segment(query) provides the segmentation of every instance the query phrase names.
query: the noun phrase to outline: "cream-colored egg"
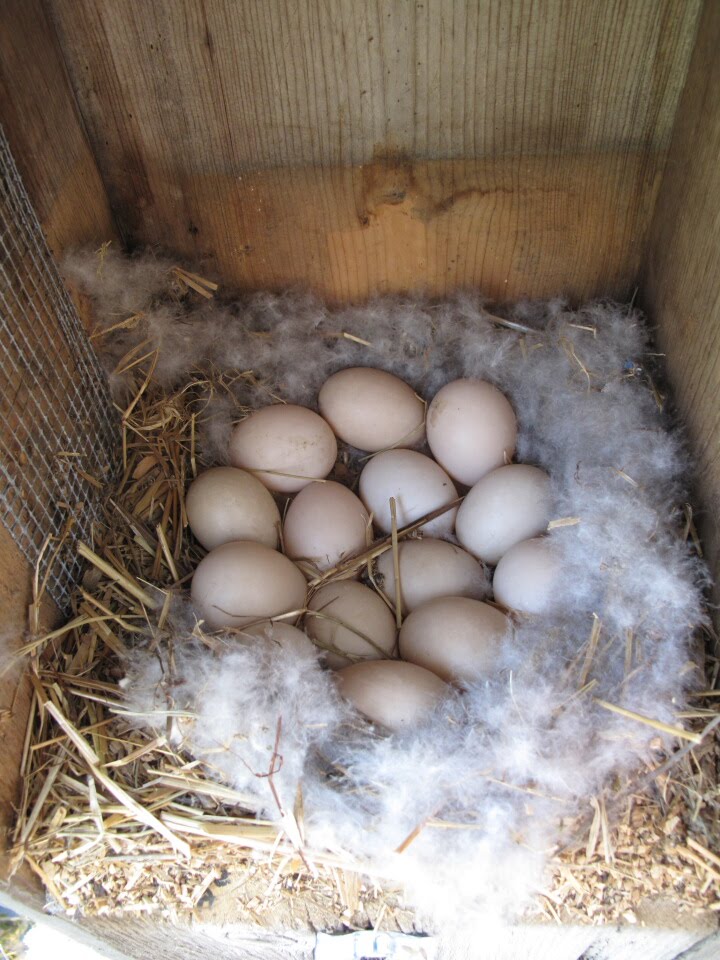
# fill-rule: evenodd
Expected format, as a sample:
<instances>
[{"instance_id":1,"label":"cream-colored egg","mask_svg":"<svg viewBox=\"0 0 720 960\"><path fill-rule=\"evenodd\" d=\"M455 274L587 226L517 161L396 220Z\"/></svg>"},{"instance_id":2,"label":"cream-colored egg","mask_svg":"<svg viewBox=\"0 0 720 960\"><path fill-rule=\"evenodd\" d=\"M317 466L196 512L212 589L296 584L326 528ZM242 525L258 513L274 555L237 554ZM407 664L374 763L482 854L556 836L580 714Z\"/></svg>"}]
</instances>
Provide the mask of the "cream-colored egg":
<instances>
[{"instance_id":1,"label":"cream-colored egg","mask_svg":"<svg viewBox=\"0 0 720 960\"><path fill-rule=\"evenodd\" d=\"M360 663L344 668L337 673L337 680L340 693L361 713L369 719L393 732L398 732L421 723L438 705L450 691L449 686L433 673L414 664L399 661L377 660L366 663Z\"/></svg>"},{"instance_id":2,"label":"cream-colored egg","mask_svg":"<svg viewBox=\"0 0 720 960\"><path fill-rule=\"evenodd\" d=\"M367 509L372 512L375 524L385 533L392 532L390 498L395 498L398 529L408 525L440 507L452 502L458 495L455 485L445 471L431 459L415 451L400 449L381 453L370 460L361 473L359 483L360 496ZM442 538L451 535L457 511L455 506L422 526L422 532L429 536Z\"/></svg>"},{"instance_id":3,"label":"cream-colored egg","mask_svg":"<svg viewBox=\"0 0 720 960\"><path fill-rule=\"evenodd\" d=\"M270 620L242 629L238 636L242 638L268 640L284 648L304 653L310 653L316 651L313 643L303 631L296 627L283 621L275 621Z\"/></svg>"},{"instance_id":4,"label":"cream-colored egg","mask_svg":"<svg viewBox=\"0 0 720 960\"><path fill-rule=\"evenodd\" d=\"M229 458L232 465L250 471L269 489L281 492L296 492L314 480L326 477L334 466L337 455L337 443L331 429L322 417L305 407L287 404L276 404L255 411L234 428L229 442Z\"/></svg>"},{"instance_id":5,"label":"cream-colored egg","mask_svg":"<svg viewBox=\"0 0 720 960\"><path fill-rule=\"evenodd\" d=\"M480 600L489 594L489 582L484 569L478 560L462 549L446 541L429 538L409 540L400 543L398 549L401 591L401 606L403 614L410 612L431 599L448 596L461 596ZM395 604L395 577L393 552L389 549L378 558L377 569L383 593Z\"/></svg>"},{"instance_id":6,"label":"cream-colored egg","mask_svg":"<svg viewBox=\"0 0 720 960\"><path fill-rule=\"evenodd\" d=\"M493 582L494 595L497 602L510 609L529 614L537 614L545 612L551 607L558 588L560 569L560 563L553 545L545 538L525 540L515 545L501 558L494 573Z\"/></svg>"},{"instance_id":7,"label":"cream-colored egg","mask_svg":"<svg viewBox=\"0 0 720 960\"><path fill-rule=\"evenodd\" d=\"M460 597L446 597L429 601L409 614L402 626L399 639L400 653L403 658L427 669L448 681L465 682L491 675L495 672L503 645L510 636L511 624L507 617L494 607L481 601Z\"/></svg>"},{"instance_id":8,"label":"cream-colored egg","mask_svg":"<svg viewBox=\"0 0 720 960\"><path fill-rule=\"evenodd\" d=\"M317 571L324 571L334 566L343 559L366 548L369 516L360 499L347 488L336 482L328 481L311 483L298 493L288 509L285 519L283 534L285 554L295 560L304 560Z\"/></svg>"},{"instance_id":9,"label":"cream-colored egg","mask_svg":"<svg viewBox=\"0 0 720 960\"><path fill-rule=\"evenodd\" d=\"M263 484L248 472L237 468L224 466L209 469L199 475L191 484L187 492L185 502L189 526L197 540L208 550L234 540L249 540L259 542L271 548L277 547L280 522L279 510L272 496Z\"/></svg>"},{"instance_id":10,"label":"cream-colored egg","mask_svg":"<svg viewBox=\"0 0 720 960\"><path fill-rule=\"evenodd\" d=\"M514 411L504 394L493 385L484 381L471 379L460 379L447 384L436 395L429 406L427 416L427 440L433 455L453 479L470 487L491 470L510 462L516 447L517 423Z\"/></svg>"},{"instance_id":11,"label":"cream-colored egg","mask_svg":"<svg viewBox=\"0 0 720 960\"><path fill-rule=\"evenodd\" d=\"M479 480L468 493L458 512L455 529L459 541L468 551L488 564L495 565L510 548L521 541L537 535L545 530L550 518L550 483L548 475L539 468L522 464L512 464L492 471Z\"/></svg>"},{"instance_id":12,"label":"cream-colored egg","mask_svg":"<svg viewBox=\"0 0 720 960\"><path fill-rule=\"evenodd\" d=\"M392 447L413 447L424 439L425 404L404 381L385 371L370 368L356 367L342 370L330 377L320 390L318 401L320 411L339 438L363 451L374 452Z\"/></svg>"},{"instance_id":13,"label":"cream-colored egg","mask_svg":"<svg viewBox=\"0 0 720 960\"><path fill-rule=\"evenodd\" d=\"M305 630L318 646L327 651L326 663L333 668L342 667L357 660L371 660L391 656L394 650L396 641L396 627L394 617L382 599L372 589L354 581L338 581L323 586L315 593L308 604L309 610L305 618Z\"/></svg>"},{"instance_id":14,"label":"cream-colored egg","mask_svg":"<svg viewBox=\"0 0 720 960\"><path fill-rule=\"evenodd\" d=\"M205 556L196 569L191 586L191 597L198 615L211 630L226 627L240 627L263 618L275 617L305 607L306 583L303 574L287 557L261 544L248 541L234 541L217 547Z\"/></svg>"}]
</instances>

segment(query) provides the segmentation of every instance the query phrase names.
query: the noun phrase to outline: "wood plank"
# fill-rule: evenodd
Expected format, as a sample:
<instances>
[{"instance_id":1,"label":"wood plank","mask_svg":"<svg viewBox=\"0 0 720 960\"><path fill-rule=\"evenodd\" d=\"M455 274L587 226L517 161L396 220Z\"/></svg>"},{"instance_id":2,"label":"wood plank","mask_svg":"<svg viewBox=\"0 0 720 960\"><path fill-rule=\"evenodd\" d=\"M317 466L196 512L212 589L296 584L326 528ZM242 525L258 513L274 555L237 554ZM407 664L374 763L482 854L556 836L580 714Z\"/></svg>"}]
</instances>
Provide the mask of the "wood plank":
<instances>
[{"instance_id":1,"label":"wood plank","mask_svg":"<svg viewBox=\"0 0 720 960\"><path fill-rule=\"evenodd\" d=\"M44 228L51 247L57 256L68 246L115 235L107 197L83 129L53 27L40 0L5 0L2 6L2 29L0 33L0 118L26 186ZM4 870L2 855L19 793L17 774L30 701L28 688L17 671L0 678L0 754L3 760L0 775L0 877ZM4 526L0 525L0 607L4 619L0 636L0 662L25 639L32 572ZM59 614L50 601L44 607L44 625L55 622Z\"/></svg>"},{"instance_id":2,"label":"wood plank","mask_svg":"<svg viewBox=\"0 0 720 960\"><path fill-rule=\"evenodd\" d=\"M688 424L697 463L697 496L705 511L700 520L709 565L720 578L720 56L720 4L711 0L706 5L680 109L669 162L651 233L644 273L643 291L646 308L659 326L659 342L667 357L667 367L680 411ZM716 586L715 602L720 602L720 590Z\"/></svg>"},{"instance_id":3,"label":"wood plank","mask_svg":"<svg viewBox=\"0 0 720 960\"><path fill-rule=\"evenodd\" d=\"M458 931L443 931L439 938L439 956L445 960L477 960L478 944L482 943L482 960L617 960L672 960L716 931L715 917L686 917L683 927L677 923L677 914L671 909L663 917L656 916L647 924L608 926L567 924L519 923L509 926L484 925L482 932L471 927Z\"/></svg>"},{"instance_id":4,"label":"wood plank","mask_svg":"<svg viewBox=\"0 0 720 960\"><path fill-rule=\"evenodd\" d=\"M0 118L17 164L53 252L58 255L69 245L111 238L116 234L106 192L84 131L54 29L42 0L4 0L2 7L2 29L0 33Z\"/></svg>"},{"instance_id":5,"label":"wood plank","mask_svg":"<svg viewBox=\"0 0 720 960\"><path fill-rule=\"evenodd\" d=\"M30 705L31 687L24 674L25 666L19 665L0 677L0 794L0 881L4 876L7 866L4 856L19 797L18 767L22 751ZM3 624L0 633L0 667L5 667L8 657L25 637L29 605L32 599L30 571L26 562L4 525L0 524L0 606ZM43 605L41 619L44 629L56 624L60 616L52 602L48 600Z\"/></svg>"},{"instance_id":6,"label":"wood plank","mask_svg":"<svg viewBox=\"0 0 720 960\"><path fill-rule=\"evenodd\" d=\"M717 935L708 936L710 926L690 923L688 930L672 927L650 929L642 927L555 926L540 924L521 924L507 927L483 926L482 930L448 931L437 938L438 960L477 960L478 943L482 943L484 960L596 960L686 960L709 960L718 954L707 951L717 947ZM117 960L146 960L150 955L158 960L181 960L186 957L202 956L210 960L232 960L240 956L249 960L312 960L316 938L310 930L271 930L232 923L220 926L161 923L151 918L87 918L73 924L61 917L46 918L60 932ZM14 910L23 909L22 901L10 900L9 904ZM30 918L39 919L30 905Z\"/></svg>"},{"instance_id":7,"label":"wood plank","mask_svg":"<svg viewBox=\"0 0 720 960\"><path fill-rule=\"evenodd\" d=\"M103 948L106 944L128 956L128 960L146 960L149 956L157 960L183 960L190 957L202 957L208 960L236 960L241 957L245 960L313 960L315 938L311 930L272 930L235 924L211 927L200 924L188 925L161 923L151 918L145 920L105 918L83 920L81 928L85 933L95 934Z\"/></svg>"},{"instance_id":8,"label":"wood plank","mask_svg":"<svg viewBox=\"0 0 720 960\"><path fill-rule=\"evenodd\" d=\"M126 949L117 949L104 940L100 940L93 932L86 931L83 925L73 921L62 915L56 916L44 912L44 896L38 896L37 892L22 888L18 883L14 882L11 892L0 886L0 906L25 918L34 924L41 925L52 934L69 937L82 949L78 951L84 959L87 955L85 948L97 951L97 960L130 960ZM57 946L53 952L56 956L62 954L65 944L57 937ZM159 960L158 954L148 953L144 957L152 956ZM206 960L212 959L206 955Z\"/></svg>"},{"instance_id":9,"label":"wood plank","mask_svg":"<svg viewBox=\"0 0 720 960\"><path fill-rule=\"evenodd\" d=\"M459 286L480 286L493 297L567 292L577 299L596 294L625 295L635 276L695 31L700 0L615 0L606 4L552 0L543 3L455 0L384 4L361 0L265 0L158 0L148 5L125 0L53 0L52 7L73 83L121 231L129 243L160 244L216 270L227 283L251 289L306 284L333 300L361 299L375 292L423 287L436 295Z\"/></svg>"},{"instance_id":10,"label":"wood plank","mask_svg":"<svg viewBox=\"0 0 720 960\"><path fill-rule=\"evenodd\" d=\"M715 933L701 941L679 956L676 960L716 960L720 953L720 933Z\"/></svg>"},{"instance_id":11,"label":"wood plank","mask_svg":"<svg viewBox=\"0 0 720 960\"><path fill-rule=\"evenodd\" d=\"M613 929L599 928L596 942L577 960L678 960L697 944L706 941L709 933L715 932L707 923L702 927L693 923L693 917L686 918L686 926L680 926L675 915L675 924L665 927L625 926Z\"/></svg>"},{"instance_id":12,"label":"wood plank","mask_svg":"<svg viewBox=\"0 0 720 960\"><path fill-rule=\"evenodd\" d=\"M268 170L246 175L240 187L236 179L185 175L186 202L197 204L190 217L203 236L214 234L219 214L234 221L233 231L222 244L198 250L197 237L184 230L173 241L174 252L201 264L201 270L242 288L279 290L300 282L333 301L362 299L372 294L419 289L438 295L450 289L480 287L491 297L532 295L551 296L562 290L577 300L600 292L621 297L631 293L639 265L641 246L634 241L648 226L658 182L647 178L643 156L610 154L595 158L561 158L555 162L552 183L548 180L545 161L531 158L522 163L522 186L514 187L515 162L451 161L408 162L386 158L360 168ZM158 223L148 222L144 240L164 246L171 210ZM528 231L539 221L546 225L541 246L528 242Z\"/></svg>"}]
</instances>

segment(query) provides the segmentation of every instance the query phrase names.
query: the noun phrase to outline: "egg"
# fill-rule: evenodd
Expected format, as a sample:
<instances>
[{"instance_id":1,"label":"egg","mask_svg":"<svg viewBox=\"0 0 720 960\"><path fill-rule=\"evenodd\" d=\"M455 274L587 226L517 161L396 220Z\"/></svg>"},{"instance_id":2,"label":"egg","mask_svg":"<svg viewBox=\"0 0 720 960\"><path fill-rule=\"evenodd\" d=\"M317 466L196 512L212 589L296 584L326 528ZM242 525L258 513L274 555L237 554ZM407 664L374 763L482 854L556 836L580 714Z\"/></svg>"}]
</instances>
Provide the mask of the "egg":
<instances>
[{"instance_id":1,"label":"egg","mask_svg":"<svg viewBox=\"0 0 720 960\"><path fill-rule=\"evenodd\" d=\"M417 665L400 661L377 660L371 662L354 664L337 672L337 681L340 694L367 718L393 732L398 732L420 723L432 712L450 691L449 686L433 673Z\"/></svg>"},{"instance_id":2,"label":"egg","mask_svg":"<svg viewBox=\"0 0 720 960\"><path fill-rule=\"evenodd\" d=\"M415 451L399 449L380 453L371 459L364 468L359 479L360 498L371 513L377 526L385 533L391 532L391 514L389 500L395 497L398 528L402 528L438 508L455 500L458 495L454 484L443 468L429 458ZM458 508L454 507L422 526L422 532L429 536L442 538L451 535Z\"/></svg>"},{"instance_id":3,"label":"egg","mask_svg":"<svg viewBox=\"0 0 720 960\"><path fill-rule=\"evenodd\" d=\"M493 581L494 596L497 602L510 609L529 614L539 614L549 609L558 586L560 571L560 564L554 547L548 539L527 539L512 547L500 560L495 571Z\"/></svg>"},{"instance_id":4,"label":"egg","mask_svg":"<svg viewBox=\"0 0 720 960\"><path fill-rule=\"evenodd\" d=\"M264 545L248 541L233 541L215 548L201 560L192 579L191 598L198 615L211 630L226 627L239 627L263 618L275 617L304 607L306 596L306 582L302 573L288 558Z\"/></svg>"},{"instance_id":5,"label":"egg","mask_svg":"<svg viewBox=\"0 0 720 960\"><path fill-rule=\"evenodd\" d=\"M288 404L277 404L257 410L234 427L229 444L229 459L233 466L249 470L270 490L287 493L296 492L314 480L326 477L333 468L337 455L337 444L331 428L319 415L305 407Z\"/></svg>"},{"instance_id":6,"label":"egg","mask_svg":"<svg viewBox=\"0 0 720 960\"><path fill-rule=\"evenodd\" d=\"M300 629L286 622L269 620L241 630L239 637L251 639L266 639L282 647L305 654L311 654L315 653L315 648L308 636Z\"/></svg>"},{"instance_id":7,"label":"egg","mask_svg":"<svg viewBox=\"0 0 720 960\"><path fill-rule=\"evenodd\" d=\"M363 550L367 543L367 532L370 527L369 515L359 498L350 490L339 483L328 481L311 483L297 494L287 511L283 531L285 554L293 559L307 561L317 571L324 571L334 566L342 559Z\"/></svg>"},{"instance_id":8,"label":"egg","mask_svg":"<svg viewBox=\"0 0 720 960\"><path fill-rule=\"evenodd\" d=\"M475 558L460 548L446 541L429 538L409 540L400 543L398 549L401 591L401 609L403 614L410 612L429 600L445 596L462 596L482 600L489 592L488 580L483 567ZM395 586L394 558L392 550L388 550L377 559L377 572L381 580L381 589L394 605L396 597Z\"/></svg>"},{"instance_id":9,"label":"egg","mask_svg":"<svg viewBox=\"0 0 720 960\"><path fill-rule=\"evenodd\" d=\"M511 464L492 471L479 480L467 494L458 512L455 529L458 540L468 551L488 564L495 565L506 552L515 544L544 532L550 519L550 481L548 475L537 467L521 464Z\"/></svg>"},{"instance_id":10,"label":"egg","mask_svg":"<svg viewBox=\"0 0 720 960\"><path fill-rule=\"evenodd\" d=\"M453 479L470 487L491 470L510 462L516 447L517 423L514 411L504 394L489 382L472 379L458 379L441 388L429 405L427 416L427 440L433 455Z\"/></svg>"},{"instance_id":11,"label":"egg","mask_svg":"<svg viewBox=\"0 0 720 960\"><path fill-rule=\"evenodd\" d=\"M202 473L190 484L185 500L188 522L193 534L203 547L209 551L224 543L235 540L249 540L259 542L271 548L277 547L280 522L280 514L273 497L262 483L246 471L237 468L224 466L211 468Z\"/></svg>"},{"instance_id":12,"label":"egg","mask_svg":"<svg viewBox=\"0 0 720 960\"><path fill-rule=\"evenodd\" d=\"M357 659L370 660L392 656L396 642L396 630L395 619L385 603L375 591L357 582L348 580L334 582L321 587L311 598L305 620L306 633L326 652L326 663L333 668L343 667Z\"/></svg>"},{"instance_id":13,"label":"egg","mask_svg":"<svg viewBox=\"0 0 720 960\"><path fill-rule=\"evenodd\" d=\"M425 404L405 382L390 373L372 368L356 367L342 370L330 377L321 388L318 399L319 410L339 438L363 451L374 452L392 447L413 447L424 439Z\"/></svg>"},{"instance_id":14,"label":"egg","mask_svg":"<svg viewBox=\"0 0 720 960\"><path fill-rule=\"evenodd\" d=\"M508 618L493 606L477 600L460 597L445 597L429 601L410 613L404 622L399 637L400 654L404 659L429 670L445 680L463 682L491 675L495 672L503 645L511 634L511 624Z\"/></svg>"}]
</instances>

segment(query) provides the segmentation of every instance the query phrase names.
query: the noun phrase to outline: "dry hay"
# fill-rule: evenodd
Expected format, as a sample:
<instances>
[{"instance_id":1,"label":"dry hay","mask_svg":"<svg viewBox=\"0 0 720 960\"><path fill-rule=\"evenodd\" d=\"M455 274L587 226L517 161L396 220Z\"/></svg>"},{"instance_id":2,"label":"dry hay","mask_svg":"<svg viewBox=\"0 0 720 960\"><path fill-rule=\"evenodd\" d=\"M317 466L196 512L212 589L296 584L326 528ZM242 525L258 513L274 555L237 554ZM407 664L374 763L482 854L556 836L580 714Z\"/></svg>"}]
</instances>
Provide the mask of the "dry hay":
<instances>
[{"instance_id":1,"label":"dry hay","mask_svg":"<svg viewBox=\"0 0 720 960\"><path fill-rule=\"evenodd\" d=\"M29 864L63 912L88 915L151 914L175 920L190 916L319 929L377 927L413 930L412 914L402 908L400 894L361 874L352 862L303 847L301 797L292 816L292 829L253 818L239 793L217 781L214 770L171 744L169 733L158 736L139 729L125 713L119 681L123 676L123 658L138 636L157 636L167 616L172 595L187 584L201 555L187 534L183 492L201 465L194 441L208 396L229 390L227 376L200 377L168 396L159 393L152 380L155 356L136 350L119 365L135 374L134 399L120 413L120 480L107 494L104 523L80 550L88 565L68 623L48 634L37 635L37 615L44 585L36 580L28 643L23 649L34 692L21 769L23 791L14 835L13 862ZM588 799L587 816L564 826L574 841L551 857L545 892L538 895L533 915L560 922L605 923L642 921L644 903L657 896L670 898L678 911L693 914L720 910L720 824L717 659L708 653L708 690L695 698L695 709L677 715L689 723L677 752L668 756L657 749L653 763L630 783L609 784L603 796ZM207 296L202 279L190 274L183 280ZM347 469L341 458L335 476L347 483ZM592 637L583 654L588 669L593 655ZM394 549L394 535L382 542L382 549ZM377 547L354 563L368 564ZM696 542L690 513L686 533ZM453 827L441 821L417 827ZM717 651L716 637L709 637L708 649ZM47 550L60 550L62 543L47 543Z\"/></svg>"}]
</instances>

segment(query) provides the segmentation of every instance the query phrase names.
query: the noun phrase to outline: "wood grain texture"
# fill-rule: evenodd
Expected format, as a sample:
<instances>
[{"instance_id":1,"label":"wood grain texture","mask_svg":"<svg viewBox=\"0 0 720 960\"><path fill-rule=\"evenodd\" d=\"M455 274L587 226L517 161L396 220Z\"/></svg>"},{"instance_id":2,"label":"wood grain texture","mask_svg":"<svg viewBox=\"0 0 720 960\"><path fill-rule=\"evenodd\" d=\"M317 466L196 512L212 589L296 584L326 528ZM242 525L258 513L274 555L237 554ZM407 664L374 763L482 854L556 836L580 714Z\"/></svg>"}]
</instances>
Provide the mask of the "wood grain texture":
<instances>
[{"instance_id":1,"label":"wood grain texture","mask_svg":"<svg viewBox=\"0 0 720 960\"><path fill-rule=\"evenodd\" d=\"M595 928L597 938L589 948L576 960L679 960L695 945L708 939L708 933L714 936L715 930L707 923L703 929L689 925L684 929L679 926L664 928L659 927L625 926L608 930ZM551 949L545 956L550 960L553 955Z\"/></svg>"},{"instance_id":2,"label":"wood grain texture","mask_svg":"<svg viewBox=\"0 0 720 960\"><path fill-rule=\"evenodd\" d=\"M437 960L477 960L480 942L483 960L639 960L684 960L687 951L695 945L718 946L707 922L703 924L689 924L687 929L671 928L568 926L521 924L503 929L489 928L463 933L456 930L438 938ZM175 925L150 919L108 918L85 919L74 925L61 918L53 918L53 924L60 931L119 960L182 960L198 956L214 960L313 960L315 939L309 930L270 931L233 924L216 927ZM697 960L709 960L717 955L700 951ZM687 960L696 959L691 951Z\"/></svg>"},{"instance_id":3,"label":"wood grain texture","mask_svg":"<svg viewBox=\"0 0 720 960\"><path fill-rule=\"evenodd\" d=\"M184 960L191 957L200 957L211 960L313 960L315 937L310 930L270 930L227 923L221 927L205 928L199 924L190 927L149 920L143 921L102 919L86 920L82 925L85 931L96 935L101 943L106 943L127 954L128 960Z\"/></svg>"},{"instance_id":4,"label":"wood grain texture","mask_svg":"<svg viewBox=\"0 0 720 960\"><path fill-rule=\"evenodd\" d=\"M124 950L118 950L105 941L100 939L92 932L86 931L82 925L63 916L50 915L43 910L45 900L44 891L40 893L37 889L28 889L14 879L11 891L0 883L0 906L24 917L34 924L40 924L61 936L68 937L80 946L96 950L101 960L129 960L128 953ZM162 960L156 954L146 954L144 960L150 955L155 960ZM215 960L211 956L205 960ZM86 956L85 950L81 956Z\"/></svg>"},{"instance_id":5,"label":"wood grain texture","mask_svg":"<svg viewBox=\"0 0 720 960\"><path fill-rule=\"evenodd\" d=\"M20 679L17 670L13 670L0 679L0 754L2 758L2 768L0 772L0 878L3 873L2 857L7 847L8 837L14 818L14 808L19 798L19 789L17 769L22 749L30 703L30 687ZM0 634L0 665L5 666L7 655L17 646L27 619L28 606L31 599L29 576L18 576L18 572L26 569L24 558L20 554L5 527L0 524L0 607L3 612L3 620L9 624Z\"/></svg>"},{"instance_id":6,"label":"wood grain texture","mask_svg":"<svg viewBox=\"0 0 720 960\"><path fill-rule=\"evenodd\" d=\"M424 288L437 295L459 286L479 286L494 297L569 292L575 299L597 294L625 295L634 280L694 36L700 0L541 0L428 0L424 3L359 0L161 0L145 5L130 0L50 0L69 71L121 232L130 243L160 244L206 265L228 283L246 288L278 288L292 283L310 286L333 300L359 299L379 291Z\"/></svg>"},{"instance_id":7,"label":"wood grain texture","mask_svg":"<svg viewBox=\"0 0 720 960\"><path fill-rule=\"evenodd\" d=\"M698 942L680 955L676 960L716 960L720 953L720 933L716 932L710 936Z\"/></svg>"},{"instance_id":8,"label":"wood grain texture","mask_svg":"<svg viewBox=\"0 0 720 960\"><path fill-rule=\"evenodd\" d=\"M705 939L715 928L714 920L709 918L702 922L689 920L685 928L659 923L650 927L626 925L615 927L519 923L512 926L462 932L447 933L439 938L438 960L486 960L674 960L696 943Z\"/></svg>"},{"instance_id":9,"label":"wood grain texture","mask_svg":"<svg viewBox=\"0 0 720 960\"><path fill-rule=\"evenodd\" d=\"M720 955L720 933L714 933L700 941L680 955L676 960L716 960Z\"/></svg>"},{"instance_id":10,"label":"wood grain texture","mask_svg":"<svg viewBox=\"0 0 720 960\"><path fill-rule=\"evenodd\" d=\"M667 357L667 366L678 404L689 429L697 462L697 493L704 510L701 520L707 559L720 580L720 55L720 3L708 0L698 34L698 40L680 107L668 166L653 224L645 266L643 287L646 309L659 326L659 342ZM716 587L716 599L720 602L720 587Z\"/></svg>"},{"instance_id":11,"label":"wood grain texture","mask_svg":"<svg viewBox=\"0 0 720 960\"><path fill-rule=\"evenodd\" d=\"M106 193L84 131L54 29L46 14L42 0L3 0L0 36L0 118L17 164L53 252L58 256L69 245L113 237L115 231Z\"/></svg>"},{"instance_id":12,"label":"wood grain texture","mask_svg":"<svg viewBox=\"0 0 720 960\"><path fill-rule=\"evenodd\" d=\"M185 176L184 200L198 204L188 217L200 234L176 233L170 248L230 284L249 289L281 289L302 283L335 302L362 299L372 294L417 289L436 295L452 289L481 287L493 299L522 295L551 296L561 290L576 300L601 292L622 296L633 288L642 250L635 240L648 226L659 182L649 179L642 156L560 157L554 164L556 180L548 184L545 161L530 157L521 164L521 184L514 186L515 162L451 161L419 161L414 163L388 158L358 168L266 170L236 178ZM170 213L143 228L144 241L165 245L173 234ZM233 225L223 244L202 244L197 237L214 233L220 215ZM543 223L541 247L526 235L535 223ZM319 196L332 199L318 207Z\"/></svg>"},{"instance_id":13,"label":"wood grain texture","mask_svg":"<svg viewBox=\"0 0 720 960\"><path fill-rule=\"evenodd\" d=\"M58 255L69 245L114 235L114 228L107 197L82 125L54 30L41 0L3 0L0 36L0 118L21 174L44 229L51 249ZM20 786L16 777L30 699L27 686L16 673L0 677L0 754L3 763L0 773L0 877L3 871L2 856ZM31 569L4 527L0 524L0 608L3 612L0 633L0 661L24 639L30 595ZM59 614L49 602L45 609L45 624L53 622Z\"/></svg>"},{"instance_id":14,"label":"wood grain texture","mask_svg":"<svg viewBox=\"0 0 720 960\"><path fill-rule=\"evenodd\" d=\"M20 793L18 770L26 730L31 698L31 687L25 675L25 665L19 665L0 676L0 881L8 869L5 855ZM4 525L0 524L0 609L2 613L2 626L0 630L0 667L6 667L7 658L25 637L29 605L32 599L31 573L25 560ZM43 629L48 629L59 621L59 614L52 601L48 600L42 605L41 620Z\"/></svg>"},{"instance_id":15,"label":"wood grain texture","mask_svg":"<svg viewBox=\"0 0 720 960\"><path fill-rule=\"evenodd\" d=\"M454 931L438 938L438 960L477 960L480 942L483 960L631 960L674 960L695 944L706 939L711 927L707 923L691 925L686 929L629 927L615 928L521 924L500 930L477 930L464 934ZM202 956L210 960L311 960L314 954L314 935L303 931L270 932L233 924L215 928L169 926L150 921L95 920L82 922L83 931L96 933L101 942L123 951L133 960L146 960L150 956L160 960L183 960L187 957Z\"/></svg>"}]
</instances>

